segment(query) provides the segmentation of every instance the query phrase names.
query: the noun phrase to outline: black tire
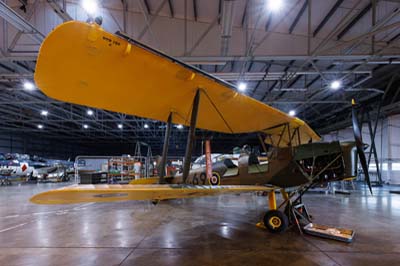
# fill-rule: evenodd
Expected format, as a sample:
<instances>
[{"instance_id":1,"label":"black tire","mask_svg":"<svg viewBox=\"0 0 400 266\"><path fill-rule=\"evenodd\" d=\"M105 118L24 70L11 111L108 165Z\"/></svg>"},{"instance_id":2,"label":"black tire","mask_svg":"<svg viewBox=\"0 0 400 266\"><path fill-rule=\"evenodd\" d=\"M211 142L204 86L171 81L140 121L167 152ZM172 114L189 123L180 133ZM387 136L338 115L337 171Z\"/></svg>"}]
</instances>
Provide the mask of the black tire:
<instances>
[{"instance_id":1,"label":"black tire","mask_svg":"<svg viewBox=\"0 0 400 266\"><path fill-rule=\"evenodd\" d=\"M213 171L212 176L209 180L210 185L215 186L221 185L220 184L221 179L219 173L215 172L214 173Z\"/></svg>"},{"instance_id":2,"label":"black tire","mask_svg":"<svg viewBox=\"0 0 400 266\"><path fill-rule=\"evenodd\" d=\"M263 220L264 222L265 227L272 233L279 233L283 232L287 229L289 222L288 223L288 218L283 212L276 210L269 210L265 215Z\"/></svg>"}]
</instances>

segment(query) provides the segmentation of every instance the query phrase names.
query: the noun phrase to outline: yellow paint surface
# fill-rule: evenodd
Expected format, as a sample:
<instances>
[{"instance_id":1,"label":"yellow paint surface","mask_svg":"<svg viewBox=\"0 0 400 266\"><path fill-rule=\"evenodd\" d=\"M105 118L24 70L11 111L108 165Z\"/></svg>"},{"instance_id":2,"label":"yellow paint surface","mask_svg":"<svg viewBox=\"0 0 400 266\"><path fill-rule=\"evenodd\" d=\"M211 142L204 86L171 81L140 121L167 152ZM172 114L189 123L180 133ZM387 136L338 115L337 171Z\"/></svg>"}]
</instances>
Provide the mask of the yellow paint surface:
<instances>
[{"instance_id":1,"label":"yellow paint surface","mask_svg":"<svg viewBox=\"0 0 400 266\"><path fill-rule=\"evenodd\" d=\"M58 100L142 117L166 122L169 114L173 113L173 123L188 125L193 99L197 89L201 90L199 111L197 127L213 131L228 133L244 133L262 131L268 128L284 123L289 123L292 128L300 127L301 135L308 139L319 140L319 136L301 120L293 118L278 110L237 92L227 83L219 82L195 69L191 69L151 50L142 47L103 30L99 25L72 21L63 24L54 29L47 37L43 43L39 53L35 75L35 81L38 87L47 95Z\"/></svg>"},{"instance_id":2,"label":"yellow paint surface","mask_svg":"<svg viewBox=\"0 0 400 266\"><path fill-rule=\"evenodd\" d=\"M228 193L252 192L257 191L269 191L272 189L264 186L214 186L160 185L74 185L58 189L45 192L33 196L30 201L37 204L68 204L88 202L108 202L134 200L157 200L183 198L207 196Z\"/></svg>"}]
</instances>

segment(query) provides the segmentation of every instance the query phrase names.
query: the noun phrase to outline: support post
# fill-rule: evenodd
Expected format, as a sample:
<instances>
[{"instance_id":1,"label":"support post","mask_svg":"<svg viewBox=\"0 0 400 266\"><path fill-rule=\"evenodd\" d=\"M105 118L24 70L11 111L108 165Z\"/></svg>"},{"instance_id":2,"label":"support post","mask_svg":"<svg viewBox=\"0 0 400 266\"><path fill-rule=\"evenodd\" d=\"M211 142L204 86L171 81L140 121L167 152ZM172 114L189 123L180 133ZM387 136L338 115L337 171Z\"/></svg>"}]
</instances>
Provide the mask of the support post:
<instances>
[{"instance_id":1,"label":"support post","mask_svg":"<svg viewBox=\"0 0 400 266\"><path fill-rule=\"evenodd\" d=\"M258 138L262 147L263 151L267 154L267 149L263 139L260 132L259 134L258 132Z\"/></svg>"},{"instance_id":2,"label":"support post","mask_svg":"<svg viewBox=\"0 0 400 266\"><path fill-rule=\"evenodd\" d=\"M307 48L307 55L311 55L311 44L312 32L311 16L312 16L311 9L311 0L307 0L308 4L308 31Z\"/></svg>"},{"instance_id":3,"label":"support post","mask_svg":"<svg viewBox=\"0 0 400 266\"><path fill-rule=\"evenodd\" d=\"M211 148L210 139L207 139L205 142L205 149L206 167L206 172L207 180L209 181L212 177L212 163L211 152Z\"/></svg>"},{"instance_id":4,"label":"support post","mask_svg":"<svg viewBox=\"0 0 400 266\"><path fill-rule=\"evenodd\" d=\"M200 92L199 88L196 92L193 102L191 116L190 125L187 142L185 156L184 160L183 175L182 174L183 179L183 183L186 183L187 178L189 174L193 145L193 144L195 137L196 128L198 111L200 99Z\"/></svg>"},{"instance_id":5,"label":"support post","mask_svg":"<svg viewBox=\"0 0 400 266\"><path fill-rule=\"evenodd\" d=\"M165 134L164 138L164 142L163 147L162 156L159 169L160 177L159 183L161 184L166 183L165 178L164 178L166 174L165 170L167 158L168 150L169 146L169 142L172 124L172 113L170 113L168 117Z\"/></svg>"},{"instance_id":6,"label":"support post","mask_svg":"<svg viewBox=\"0 0 400 266\"><path fill-rule=\"evenodd\" d=\"M382 185L383 183L381 175L381 171L378 158L375 142L376 131L376 127L374 128L375 130L372 129L372 122L370 117L369 112L367 112L368 126L371 140L370 151L368 158L367 164L369 167L372 154L374 155L374 158L377 171L377 176L378 180L377 181L378 185ZM377 115L377 122L379 118L379 112Z\"/></svg>"},{"instance_id":7,"label":"support post","mask_svg":"<svg viewBox=\"0 0 400 266\"><path fill-rule=\"evenodd\" d=\"M268 193L269 206L269 210L275 210L277 209L276 198L275 191L272 191Z\"/></svg>"}]
</instances>

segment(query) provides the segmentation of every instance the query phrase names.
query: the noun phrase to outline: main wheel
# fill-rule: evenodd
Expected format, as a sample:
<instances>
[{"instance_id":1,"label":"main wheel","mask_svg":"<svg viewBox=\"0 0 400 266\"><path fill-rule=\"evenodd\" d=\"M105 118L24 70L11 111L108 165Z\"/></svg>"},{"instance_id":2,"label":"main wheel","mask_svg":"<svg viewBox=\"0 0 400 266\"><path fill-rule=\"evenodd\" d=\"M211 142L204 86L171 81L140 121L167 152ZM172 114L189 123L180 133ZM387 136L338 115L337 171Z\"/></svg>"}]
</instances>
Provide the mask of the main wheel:
<instances>
[{"instance_id":1,"label":"main wheel","mask_svg":"<svg viewBox=\"0 0 400 266\"><path fill-rule=\"evenodd\" d=\"M219 173L215 172L213 172L211 178L209 180L210 185L215 186L220 185L221 178L220 177Z\"/></svg>"},{"instance_id":2,"label":"main wheel","mask_svg":"<svg viewBox=\"0 0 400 266\"><path fill-rule=\"evenodd\" d=\"M282 212L277 210L270 210L265 214L264 219L264 224L267 229L272 233L277 233L284 232L287 228L289 223L288 220L287 216Z\"/></svg>"}]
</instances>

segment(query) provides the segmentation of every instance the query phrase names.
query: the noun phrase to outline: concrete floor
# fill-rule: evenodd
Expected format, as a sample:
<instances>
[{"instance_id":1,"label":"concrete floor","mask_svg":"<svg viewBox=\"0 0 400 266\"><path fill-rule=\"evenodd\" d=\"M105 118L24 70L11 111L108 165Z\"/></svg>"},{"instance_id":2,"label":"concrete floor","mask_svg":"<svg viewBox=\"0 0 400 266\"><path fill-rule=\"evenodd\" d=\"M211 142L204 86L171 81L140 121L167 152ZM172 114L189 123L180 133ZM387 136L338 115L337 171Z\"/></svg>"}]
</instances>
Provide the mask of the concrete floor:
<instances>
[{"instance_id":1,"label":"concrete floor","mask_svg":"<svg viewBox=\"0 0 400 266\"><path fill-rule=\"evenodd\" d=\"M5 187L0 187L0 265L159 265L325 265L400 265L400 195L390 195L386 189L375 190L373 196L362 192L356 192L349 196L341 195L307 194L304 199L316 223L339 226L354 229L356 233L354 243L348 244L301 235L294 229L280 235L274 235L256 227L255 223L261 218L265 209L266 198L248 194L181 200L162 202L155 206L148 202L133 202L47 206L35 205L28 202L28 198L35 193L64 185L65 184L40 184Z\"/></svg>"}]
</instances>

